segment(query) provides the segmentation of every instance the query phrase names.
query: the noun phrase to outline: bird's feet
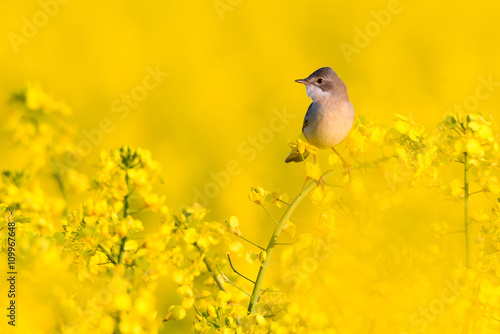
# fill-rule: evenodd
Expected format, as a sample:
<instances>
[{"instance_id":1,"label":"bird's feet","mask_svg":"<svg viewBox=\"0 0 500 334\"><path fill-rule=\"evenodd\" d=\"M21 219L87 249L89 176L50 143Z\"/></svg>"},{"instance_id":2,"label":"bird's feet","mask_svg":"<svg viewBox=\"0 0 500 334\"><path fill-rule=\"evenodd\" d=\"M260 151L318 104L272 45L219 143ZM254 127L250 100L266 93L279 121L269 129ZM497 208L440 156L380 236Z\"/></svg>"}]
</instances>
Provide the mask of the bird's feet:
<instances>
[{"instance_id":1,"label":"bird's feet","mask_svg":"<svg viewBox=\"0 0 500 334\"><path fill-rule=\"evenodd\" d=\"M349 175L349 177L351 177L352 171L353 169L351 165L346 161L342 158L343 166L345 170L344 175Z\"/></svg>"},{"instance_id":2,"label":"bird's feet","mask_svg":"<svg viewBox=\"0 0 500 334\"><path fill-rule=\"evenodd\" d=\"M320 186L323 191L326 183L326 182L324 178L322 177L324 176L320 176L318 180L316 181L318 186Z\"/></svg>"},{"instance_id":3,"label":"bird's feet","mask_svg":"<svg viewBox=\"0 0 500 334\"><path fill-rule=\"evenodd\" d=\"M351 179L352 171L353 168L352 167L341 155L333 146L332 148L333 152L339 157L342 162L343 166L345 170L344 175L349 176L349 179Z\"/></svg>"}]
</instances>

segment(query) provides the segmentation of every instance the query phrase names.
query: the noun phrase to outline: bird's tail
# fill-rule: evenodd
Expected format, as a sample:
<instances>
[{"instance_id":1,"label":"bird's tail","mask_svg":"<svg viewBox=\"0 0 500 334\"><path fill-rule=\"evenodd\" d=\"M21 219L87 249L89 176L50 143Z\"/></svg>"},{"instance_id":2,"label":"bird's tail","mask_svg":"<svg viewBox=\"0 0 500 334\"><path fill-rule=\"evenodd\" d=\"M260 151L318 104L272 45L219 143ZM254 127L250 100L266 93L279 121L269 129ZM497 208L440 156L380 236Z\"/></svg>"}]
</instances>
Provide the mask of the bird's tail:
<instances>
[{"instance_id":1,"label":"bird's tail","mask_svg":"<svg viewBox=\"0 0 500 334\"><path fill-rule=\"evenodd\" d=\"M299 151L295 149L293 150L292 150L286 158L285 161L287 163L294 161L292 162L300 162L306 159L309 154L309 151L305 150L305 151L302 155Z\"/></svg>"}]
</instances>

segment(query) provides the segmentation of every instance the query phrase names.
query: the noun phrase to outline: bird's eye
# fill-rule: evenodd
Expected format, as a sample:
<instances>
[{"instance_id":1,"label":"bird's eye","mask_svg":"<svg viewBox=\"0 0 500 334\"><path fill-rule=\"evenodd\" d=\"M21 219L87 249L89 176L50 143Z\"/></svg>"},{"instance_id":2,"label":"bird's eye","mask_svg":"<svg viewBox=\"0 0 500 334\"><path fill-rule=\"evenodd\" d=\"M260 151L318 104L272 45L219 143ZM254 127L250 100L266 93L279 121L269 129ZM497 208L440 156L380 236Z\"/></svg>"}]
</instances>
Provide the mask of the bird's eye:
<instances>
[{"instance_id":1,"label":"bird's eye","mask_svg":"<svg viewBox=\"0 0 500 334\"><path fill-rule=\"evenodd\" d=\"M325 81L324 80L323 78L318 78L316 82L318 83L316 84L321 84Z\"/></svg>"}]
</instances>

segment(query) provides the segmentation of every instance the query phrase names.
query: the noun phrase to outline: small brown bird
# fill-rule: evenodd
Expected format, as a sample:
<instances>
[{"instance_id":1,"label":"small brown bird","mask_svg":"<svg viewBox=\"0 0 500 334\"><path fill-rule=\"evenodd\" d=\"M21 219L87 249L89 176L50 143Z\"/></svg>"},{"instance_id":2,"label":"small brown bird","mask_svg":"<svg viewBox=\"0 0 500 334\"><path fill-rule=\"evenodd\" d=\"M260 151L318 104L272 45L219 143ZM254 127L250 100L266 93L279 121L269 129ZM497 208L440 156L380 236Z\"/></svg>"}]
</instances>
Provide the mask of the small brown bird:
<instances>
[{"instance_id":1,"label":"small brown bird","mask_svg":"<svg viewBox=\"0 0 500 334\"><path fill-rule=\"evenodd\" d=\"M294 80L305 85L308 97L312 99L303 121L302 131L309 143L320 149L324 149L331 148L339 157L343 163L346 173L350 173L351 167L347 161L342 157L334 147L345 139L352 127L354 120L354 110L347 93L347 89L344 83L330 67L323 67L314 72L306 78ZM297 150L293 150L287 157L285 161L287 163L292 161L297 162L303 161L309 154L307 151L302 155ZM316 162L316 157L314 154L314 162Z\"/></svg>"}]
</instances>

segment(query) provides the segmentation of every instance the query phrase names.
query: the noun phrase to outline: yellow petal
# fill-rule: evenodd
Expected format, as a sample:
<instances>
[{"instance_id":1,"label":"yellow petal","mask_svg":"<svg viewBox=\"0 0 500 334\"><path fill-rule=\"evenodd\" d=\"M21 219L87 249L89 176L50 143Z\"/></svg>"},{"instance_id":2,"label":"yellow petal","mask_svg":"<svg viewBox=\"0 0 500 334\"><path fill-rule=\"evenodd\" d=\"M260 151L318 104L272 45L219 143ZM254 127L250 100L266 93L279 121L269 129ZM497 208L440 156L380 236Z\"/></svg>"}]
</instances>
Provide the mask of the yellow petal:
<instances>
[{"instance_id":1,"label":"yellow petal","mask_svg":"<svg viewBox=\"0 0 500 334\"><path fill-rule=\"evenodd\" d=\"M164 321L175 320L179 320L183 319L186 315L187 314L185 309L182 306L178 305L173 305L169 308L169 312L167 315L164 319Z\"/></svg>"},{"instance_id":2,"label":"yellow petal","mask_svg":"<svg viewBox=\"0 0 500 334\"><path fill-rule=\"evenodd\" d=\"M323 197L323 192L320 187L316 187L316 188L312 190L310 194L310 198L315 202L319 202L322 201Z\"/></svg>"},{"instance_id":3,"label":"yellow petal","mask_svg":"<svg viewBox=\"0 0 500 334\"><path fill-rule=\"evenodd\" d=\"M309 180L310 179L318 181L321 176L321 171L319 167L319 163L314 164L310 162L305 162L306 172L306 176Z\"/></svg>"},{"instance_id":4,"label":"yellow petal","mask_svg":"<svg viewBox=\"0 0 500 334\"><path fill-rule=\"evenodd\" d=\"M264 189L259 187L252 187L249 192L248 196L250 200L258 205L262 205L266 193Z\"/></svg>"},{"instance_id":5,"label":"yellow petal","mask_svg":"<svg viewBox=\"0 0 500 334\"><path fill-rule=\"evenodd\" d=\"M267 323L264 316L260 314L259 314L257 315L256 316L256 320L258 324L262 325L266 325Z\"/></svg>"},{"instance_id":6,"label":"yellow petal","mask_svg":"<svg viewBox=\"0 0 500 334\"><path fill-rule=\"evenodd\" d=\"M480 144L479 141L473 138L467 141L467 152L473 155L476 155L482 152L482 149Z\"/></svg>"},{"instance_id":7,"label":"yellow petal","mask_svg":"<svg viewBox=\"0 0 500 334\"><path fill-rule=\"evenodd\" d=\"M229 219L229 225L232 227L238 227L239 225L239 221L237 217L235 216L231 216Z\"/></svg>"},{"instance_id":8,"label":"yellow petal","mask_svg":"<svg viewBox=\"0 0 500 334\"><path fill-rule=\"evenodd\" d=\"M399 120L397 121L396 121L394 125L395 129L399 131L400 133L404 134L408 133L408 132L410 128L409 124L403 121Z\"/></svg>"},{"instance_id":9,"label":"yellow petal","mask_svg":"<svg viewBox=\"0 0 500 334\"><path fill-rule=\"evenodd\" d=\"M196 229L194 228L191 228L187 229L184 235L184 240L187 242L185 243L191 244L195 243L198 239L198 233Z\"/></svg>"},{"instance_id":10,"label":"yellow petal","mask_svg":"<svg viewBox=\"0 0 500 334\"><path fill-rule=\"evenodd\" d=\"M401 147L397 147L396 150L397 153L400 158L406 163L408 163L408 157L405 149Z\"/></svg>"},{"instance_id":11,"label":"yellow petal","mask_svg":"<svg viewBox=\"0 0 500 334\"><path fill-rule=\"evenodd\" d=\"M125 293L118 293L120 294L116 294L114 298L114 305L116 309L121 310L126 310L130 309L132 302L131 304L131 299L129 295Z\"/></svg>"}]
</instances>

